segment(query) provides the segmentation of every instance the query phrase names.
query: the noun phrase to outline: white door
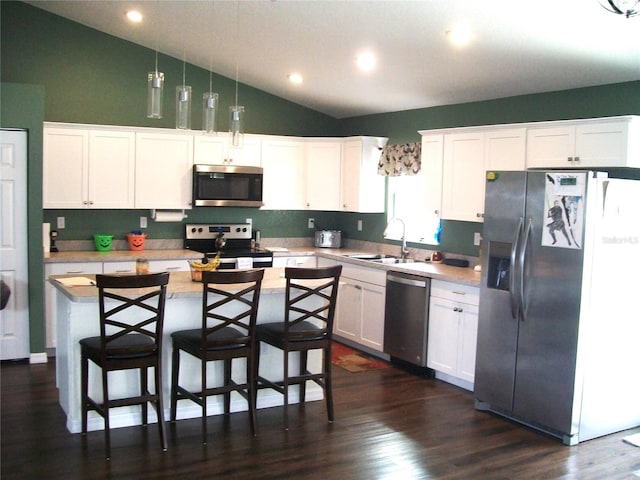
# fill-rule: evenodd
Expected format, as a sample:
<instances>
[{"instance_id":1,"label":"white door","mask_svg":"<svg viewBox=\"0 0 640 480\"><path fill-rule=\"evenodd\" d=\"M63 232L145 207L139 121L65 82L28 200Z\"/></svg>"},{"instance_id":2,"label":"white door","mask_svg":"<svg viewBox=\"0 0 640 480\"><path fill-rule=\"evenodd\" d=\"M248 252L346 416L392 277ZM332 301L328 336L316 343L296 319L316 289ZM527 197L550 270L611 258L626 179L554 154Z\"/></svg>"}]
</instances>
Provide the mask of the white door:
<instances>
[{"instance_id":1,"label":"white door","mask_svg":"<svg viewBox=\"0 0 640 480\"><path fill-rule=\"evenodd\" d=\"M2 279L10 288L11 294L6 308L0 311L0 360L29 358L29 333L27 243L27 205L26 201L27 147L27 135L26 131L0 130L0 208L1 212L0 253L0 272Z\"/></svg>"}]
</instances>

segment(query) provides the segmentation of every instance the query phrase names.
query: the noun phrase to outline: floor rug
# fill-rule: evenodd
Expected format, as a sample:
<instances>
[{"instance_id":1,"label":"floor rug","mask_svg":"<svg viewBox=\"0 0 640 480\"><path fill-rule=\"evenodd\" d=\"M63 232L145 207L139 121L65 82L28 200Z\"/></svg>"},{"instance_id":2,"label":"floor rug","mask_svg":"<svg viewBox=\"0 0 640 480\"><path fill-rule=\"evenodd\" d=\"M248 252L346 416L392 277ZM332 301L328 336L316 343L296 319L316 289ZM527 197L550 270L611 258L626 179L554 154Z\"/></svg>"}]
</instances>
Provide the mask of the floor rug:
<instances>
[{"instance_id":1,"label":"floor rug","mask_svg":"<svg viewBox=\"0 0 640 480\"><path fill-rule=\"evenodd\" d=\"M388 363L365 354L340 343L334 342L332 345L332 364L340 367L350 372L355 373L375 369L385 368L390 367Z\"/></svg>"}]
</instances>

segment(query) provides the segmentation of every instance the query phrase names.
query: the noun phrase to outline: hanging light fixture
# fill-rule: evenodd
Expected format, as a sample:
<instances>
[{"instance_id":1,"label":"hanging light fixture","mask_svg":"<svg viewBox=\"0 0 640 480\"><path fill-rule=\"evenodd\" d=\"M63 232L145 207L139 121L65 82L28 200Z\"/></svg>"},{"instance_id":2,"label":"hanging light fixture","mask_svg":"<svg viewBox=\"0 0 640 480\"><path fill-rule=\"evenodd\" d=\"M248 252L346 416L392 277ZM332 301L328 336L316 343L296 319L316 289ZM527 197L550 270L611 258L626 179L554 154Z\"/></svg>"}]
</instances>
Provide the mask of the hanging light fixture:
<instances>
[{"instance_id":1,"label":"hanging light fixture","mask_svg":"<svg viewBox=\"0 0 640 480\"><path fill-rule=\"evenodd\" d=\"M155 41L155 69L153 72L149 72L147 78L147 118L160 119L163 117L163 102L164 80L164 73L158 71L158 32L159 4L159 0L158 1L156 10Z\"/></svg>"},{"instance_id":2,"label":"hanging light fixture","mask_svg":"<svg viewBox=\"0 0 640 480\"><path fill-rule=\"evenodd\" d=\"M639 3L640 5L640 0L601 0L600 2L603 7L610 12L621 15L625 15L627 19L628 18L640 14Z\"/></svg>"},{"instance_id":3,"label":"hanging light fixture","mask_svg":"<svg viewBox=\"0 0 640 480\"><path fill-rule=\"evenodd\" d=\"M236 3L236 61L235 84L235 104L229 107L230 117L229 125L230 139L231 146L237 148L242 147L243 141L244 125L244 106L238 105L238 89L239 55L240 32L239 5L239 1L237 0Z\"/></svg>"},{"instance_id":4,"label":"hanging light fixture","mask_svg":"<svg viewBox=\"0 0 640 480\"><path fill-rule=\"evenodd\" d=\"M203 112L202 129L207 133L216 133L217 129L216 120L217 120L218 104L218 93L213 92L212 83L213 55L214 47L213 43L214 35L214 29L212 29L212 41L210 57L209 80L209 91L204 93L203 94ZM211 24L213 24L214 16L214 3L212 0L211 5Z\"/></svg>"},{"instance_id":5,"label":"hanging light fixture","mask_svg":"<svg viewBox=\"0 0 640 480\"><path fill-rule=\"evenodd\" d=\"M178 85L176 88L176 129L191 129L191 111L192 87L186 84L186 28L183 28L183 68L182 85ZM184 2L184 24L186 27L187 18L187 2Z\"/></svg>"}]
</instances>

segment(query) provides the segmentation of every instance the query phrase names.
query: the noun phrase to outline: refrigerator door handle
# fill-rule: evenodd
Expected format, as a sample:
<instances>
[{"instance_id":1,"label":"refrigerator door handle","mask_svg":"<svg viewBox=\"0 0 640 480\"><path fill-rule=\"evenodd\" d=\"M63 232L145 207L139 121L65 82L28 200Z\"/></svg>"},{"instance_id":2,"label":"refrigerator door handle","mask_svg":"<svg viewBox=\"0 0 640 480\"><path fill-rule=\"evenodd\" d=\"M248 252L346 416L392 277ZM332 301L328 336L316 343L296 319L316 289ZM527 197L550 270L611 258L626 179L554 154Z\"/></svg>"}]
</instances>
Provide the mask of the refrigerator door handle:
<instances>
[{"instance_id":1,"label":"refrigerator door handle","mask_svg":"<svg viewBox=\"0 0 640 480\"><path fill-rule=\"evenodd\" d=\"M517 251L520 240L520 236L522 232L524 219L520 216L518 224L514 233L514 236L510 254L510 263L512 270L509 276L509 282L510 302L512 318L517 320L518 316L518 308L519 302L517 297L516 274L516 261Z\"/></svg>"},{"instance_id":2,"label":"refrigerator door handle","mask_svg":"<svg viewBox=\"0 0 640 480\"><path fill-rule=\"evenodd\" d=\"M521 321L526 321L526 315L527 309L525 291L525 280L524 282L525 274L526 254L532 229L532 219L528 217L522 241L522 245L519 257L519 292L520 302Z\"/></svg>"}]
</instances>

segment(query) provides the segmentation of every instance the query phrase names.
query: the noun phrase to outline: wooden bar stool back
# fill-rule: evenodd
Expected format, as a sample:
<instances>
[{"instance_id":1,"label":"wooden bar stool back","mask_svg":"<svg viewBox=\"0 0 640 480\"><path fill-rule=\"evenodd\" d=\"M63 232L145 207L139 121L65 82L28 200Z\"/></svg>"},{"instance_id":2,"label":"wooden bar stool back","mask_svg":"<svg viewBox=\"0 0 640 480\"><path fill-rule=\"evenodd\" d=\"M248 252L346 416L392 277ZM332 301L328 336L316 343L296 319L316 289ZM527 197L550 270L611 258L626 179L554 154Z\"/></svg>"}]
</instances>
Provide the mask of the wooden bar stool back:
<instances>
[{"instance_id":1,"label":"wooden bar stool back","mask_svg":"<svg viewBox=\"0 0 640 480\"><path fill-rule=\"evenodd\" d=\"M148 425L148 403L152 403L156 410L161 444L163 450L167 451L167 443L162 400L162 335L167 285L169 280L169 272L143 275L96 275L96 283L99 294L99 306L100 336L80 339L81 358L82 434L87 435L88 411L96 411L104 420L106 458L110 459L110 433L109 412L111 408L134 405L142 405L142 425ZM137 395L115 399L109 397L108 372L130 369L139 370L140 391ZM89 360L101 369L102 391L102 401L90 398L88 384ZM148 390L148 370L151 366L154 370L154 384L153 393Z\"/></svg>"},{"instance_id":2,"label":"wooden bar stool back","mask_svg":"<svg viewBox=\"0 0 640 480\"><path fill-rule=\"evenodd\" d=\"M171 422L176 421L178 400L188 399L199 405L202 410L202 426L203 444L207 444L207 397L224 394L224 415L230 414L231 392L235 391L247 400L252 435L256 433L254 361L256 361L256 348L255 329L261 286L264 273L263 268L254 270L230 270L203 272L202 277L203 288L201 328L177 331L171 334L173 344L172 359L171 406ZM196 391L180 386L179 379L181 351L201 360L200 389ZM224 376L222 385L210 387L207 383L207 362L220 360L224 362ZM232 378L232 359L246 359L246 375L244 379L236 381Z\"/></svg>"},{"instance_id":3,"label":"wooden bar stool back","mask_svg":"<svg viewBox=\"0 0 640 480\"><path fill-rule=\"evenodd\" d=\"M283 350L284 364L283 380L268 379L259 375L259 364L257 369L258 388L270 388L284 394L284 415L285 429L288 429L289 385L299 385L299 401L304 404L306 391L306 382L313 381L323 389L329 422L333 422L334 416L331 376L331 352L332 334L339 282L342 266L338 265L324 268L285 268L286 287L284 319L268 323L261 323L257 328L257 336L258 340ZM321 349L323 357L321 371L316 373L308 371L307 362L308 350ZM299 370L297 375L290 375L289 352L299 352Z\"/></svg>"}]
</instances>

